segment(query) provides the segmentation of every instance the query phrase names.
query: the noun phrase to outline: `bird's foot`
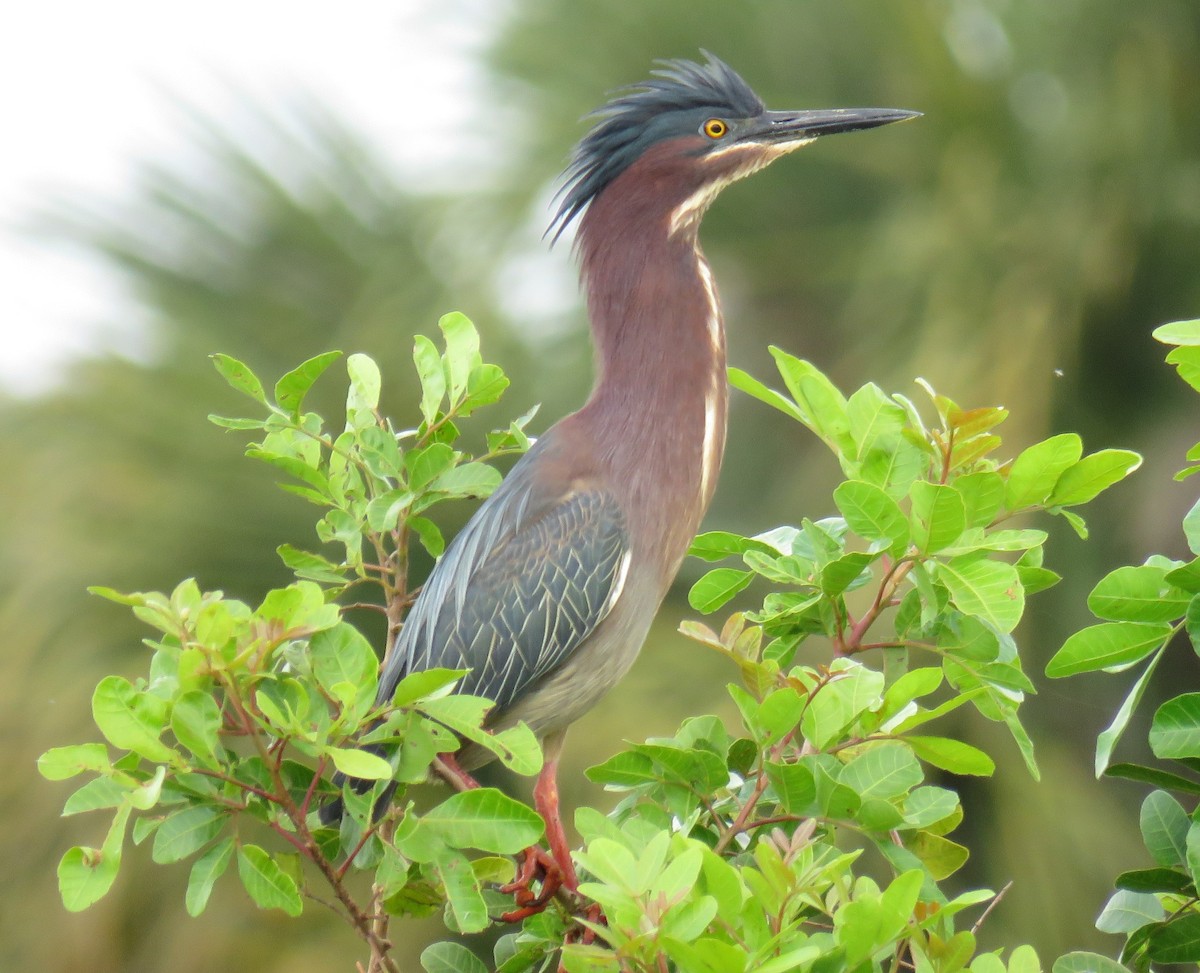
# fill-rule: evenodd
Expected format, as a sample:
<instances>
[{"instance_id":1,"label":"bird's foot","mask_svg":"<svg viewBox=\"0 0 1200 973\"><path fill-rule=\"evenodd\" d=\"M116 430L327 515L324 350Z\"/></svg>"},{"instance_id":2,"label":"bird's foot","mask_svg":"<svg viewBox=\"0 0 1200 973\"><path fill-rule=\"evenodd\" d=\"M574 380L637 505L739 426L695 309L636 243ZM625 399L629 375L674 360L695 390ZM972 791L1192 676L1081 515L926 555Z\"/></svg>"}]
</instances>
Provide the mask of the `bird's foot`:
<instances>
[{"instance_id":1,"label":"bird's foot","mask_svg":"<svg viewBox=\"0 0 1200 973\"><path fill-rule=\"evenodd\" d=\"M564 944L578 943L582 945L589 945L596 939L596 931L593 927L597 925L606 925L607 921L600 904L592 902L577 918L583 921L577 921L565 937Z\"/></svg>"},{"instance_id":2,"label":"bird's foot","mask_svg":"<svg viewBox=\"0 0 1200 973\"><path fill-rule=\"evenodd\" d=\"M498 890L505 894L512 894L518 908L501 915L501 921L512 923L518 922L545 909L551 899L565 885L562 871L552 856L539 846L533 846L525 850L523 860L513 881L501 886ZM541 885L536 893L533 888L535 882Z\"/></svg>"}]
</instances>

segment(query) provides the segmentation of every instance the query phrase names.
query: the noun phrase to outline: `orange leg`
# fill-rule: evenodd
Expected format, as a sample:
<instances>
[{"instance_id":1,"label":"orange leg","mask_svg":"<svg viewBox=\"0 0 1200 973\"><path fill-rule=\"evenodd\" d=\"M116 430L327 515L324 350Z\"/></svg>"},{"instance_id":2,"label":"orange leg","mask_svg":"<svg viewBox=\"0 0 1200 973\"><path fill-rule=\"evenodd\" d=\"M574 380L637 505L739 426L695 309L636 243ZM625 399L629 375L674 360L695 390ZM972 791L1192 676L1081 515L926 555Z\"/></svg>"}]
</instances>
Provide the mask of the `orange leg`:
<instances>
[{"instance_id":1,"label":"orange leg","mask_svg":"<svg viewBox=\"0 0 1200 973\"><path fill-rule=\"evenodd\" d=\"M562 884L573 893L578 887L578 880L571 857L570 848L561 819L556 776L559 758L565 733L557 733L545 739L545 762L534 788L534 804L545 823L547 840L551 855L561 874Z\"/></svg>"}]
</instances>

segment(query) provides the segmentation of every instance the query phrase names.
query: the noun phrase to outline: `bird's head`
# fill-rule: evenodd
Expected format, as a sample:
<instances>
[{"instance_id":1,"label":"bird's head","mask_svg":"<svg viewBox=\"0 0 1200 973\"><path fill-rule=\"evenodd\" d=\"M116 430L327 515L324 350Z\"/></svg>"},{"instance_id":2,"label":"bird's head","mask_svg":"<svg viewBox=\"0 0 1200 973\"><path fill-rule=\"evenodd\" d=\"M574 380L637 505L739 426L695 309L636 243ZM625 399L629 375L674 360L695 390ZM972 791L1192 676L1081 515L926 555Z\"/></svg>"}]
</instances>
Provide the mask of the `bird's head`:
<instances>
[{"instance_id":1,"label":"bird's head","mask_svg":"<svg viewBox=\"0 0 1200 973\"><path fill-rule=\"evenodd\" d=\"M919 112L877 108L792 111L771 111L739 75L715 56L704 52L706 64L683 60L663 60L651 79L621 91L593 115L599 120L576 148L565 176L560 207L548 231L556 240L568 224L624 174L641 162L662 201L670 203L674 228L695 223L722 187L759 169L780 156L825 135L878 126L918 116Z\"/></svg>"}]
</instances>

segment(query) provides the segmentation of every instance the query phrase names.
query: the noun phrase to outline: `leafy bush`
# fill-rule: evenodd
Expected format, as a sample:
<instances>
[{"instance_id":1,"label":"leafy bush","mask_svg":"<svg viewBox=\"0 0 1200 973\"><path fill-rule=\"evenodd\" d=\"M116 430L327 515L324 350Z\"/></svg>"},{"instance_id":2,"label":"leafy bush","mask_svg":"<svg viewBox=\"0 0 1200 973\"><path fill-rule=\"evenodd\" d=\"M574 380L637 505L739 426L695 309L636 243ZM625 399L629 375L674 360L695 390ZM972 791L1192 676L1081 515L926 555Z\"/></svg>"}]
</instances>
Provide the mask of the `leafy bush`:
<instances>
[{"instance_id":1,"label":"leafy bush","mask_svg":"<svg viewBox=\"0 0 1200 973\"><path fill-rule=\"evenodd\" d=\"M682 631L731 659L738 727L706 715L686 720L673 736L630 746L588 773L621 797L613 811L578 810L580 886L500 936L492 959L497 970L681 970L716 973L893 969L1025 973L1039 968L1031 948L976 956L975 932L994 893L980 889L949 896L939 885L967 859L968 850L950 837L964 813L953 789L926 781L927 770L987 776L994 760L962 740L929 732L931 722L964 705L1007 726L1031 774L1038 765L1018 713L1029 683L1013 636L1028 597L1059 580L1041 561L1046 531L1027 525L1032 515L1060 517L1086 537L1078 508L1138 467L1137 454L1108 449L1085 455L1078 436L1059 434L1000 461L1002 408L962 408L925 385L926 407L868 384L847 398L813 365L773 348L786 395L734 369L732 384L799 421L830 447L845 477L832 496L839 515L746 537L719 531L698 536L692 553L717 565L691 588L691 605L709 615L755 583L765 591L760 608L734 614L717 629L689 621ZM113 886L128 831L160 864L192 860L185 906L198 916L230 863L255 904L299 916L307 898L333 903L369 948L368 970L391 970L389 919L441 911L451 932L474 933L504 921L514 901L495 887L514 878L513 856L543 836L538 814L492 787L453 794L421 810L408 791L465 738L485 746L513 771L531 776L542 766L538 743L524 725L495 734L484 727L489 701L452 693L459 672L436 670L408 675L387 707L374 707L379 664L368 641L347 618L355 611L381 610L394 635L411 603L407 554L415 541L437 557L445 544L429 512L442 501L487 495L501 479L489 461L527 448L526 415L489 434L478 456L463 450L457 420L498 400L508 382L498 367L481 361L475 329L459 314L441 321L445 350L419 337L413 354L422 389L419 426L399 434L378 411L380 371L365 355L350 355L345 429L302 409L307 392L338 354L315 357L279 380L271 397L243 363L216 355L221 375L266 411L266 418L211 418L221 426L262 436L246 451L290 476L284 488L317 505L323 553L278 549L297 580L253 607L185 581L170 594L97 592L130 608L156 631L146 676L106 676L93 695L93 716L105 741L51 749L38 765L47 778L92 777L67 800L64 814L108 809L114 816L101 848L71 848L58 868L65 907L86 909ZM1158 613L1109 620L1120 627L1111 665L1143 659L1175 626ZM426 970L484 970L487 965L457 941L426 949ZM1050 665L1060 675L1105 656L1076 642ZM339 795L346 807L339 828L323 827L316 809ZM334 770L375 783L366 794L331 782ZM1154 563L1163 585L1184 571L1200 580L1200 569ZM375 821L372 805L394 785L392 809ZM1090 969L1088 954L1071 954L1062 971ZM1191 882L1179 858L1159 869ZM390 760L357 747L380 743Z\"/></svg>"},{"instance_id":2,"label":"leafy bush","mask_svg":"<svg viewBox=\"0 0 1200 973\"><path fill-rule=\"evenodd\" d=\"M1126 935L1120 961L1136 971L1148 970L1151 963L1200 963L1200 808L1195 807L1200 785L1200 693L1184 693L1167 700L1155 710L1148 741L1154 757L1170 762L1171 769L1112 761L1114 749L1141 701L1149 680L1168 648L1184 632L1193 651L1200 653L1200 500L1183 519L1183 531L1194 558L1188 563L1153 554L1142 565L1117 567L1098 582L1089 595L1087 605L1100 622L1071 635L1047 665L1047 676L1060 677L1093 671L1122 672L1144 662L1143 668L1108 728L1097 739L1095 774L1144 782L1157 787L1142 802L1140 831L1153 866L1122 873L1116 880L1116 889L1095 924L1102 931ZM1200 392L1200 319L1164 325L1155 331L1155 338L1174 347L1166 358L1192 388ZM1200 471L1200 442L1187 451L1189 466L1176 475L1180 480ZM1193 805L1189 813L1172 792ZM1105 971L1122 969L1110 960Z\"/></svg>"}]
</instances>

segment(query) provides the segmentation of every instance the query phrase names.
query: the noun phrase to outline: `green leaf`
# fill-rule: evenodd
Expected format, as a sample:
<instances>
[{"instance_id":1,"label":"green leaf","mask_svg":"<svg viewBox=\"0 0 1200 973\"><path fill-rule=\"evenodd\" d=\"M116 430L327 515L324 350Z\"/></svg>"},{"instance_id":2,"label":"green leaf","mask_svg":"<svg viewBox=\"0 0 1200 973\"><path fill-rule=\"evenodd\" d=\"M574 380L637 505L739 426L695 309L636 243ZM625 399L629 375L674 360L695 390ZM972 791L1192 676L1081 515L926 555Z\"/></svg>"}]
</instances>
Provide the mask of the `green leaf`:
<instances>
[{"instance_id":1,"label":"green leaf","mask_svg":"<svg viewBox=\"0 0 1200 973\"><path fill-rule=\"evenodd\" d=\"M919 736L904 736L904 740L920 758L932 765L956 774L963 775L989 776L994 772L995 766L994 761L984 752L964 742L950 738Z\"/></svg>"},{"instance_id":2,"label":"green leaf","mask_svg":"<svg viewBox=\"0 0 1200 973\"><path fill-rule=\"evenodd\" d=\"M509 385L509 380L500 367L494 364L486 363L475 366L468 377L467 395L459 411L462 416L470 415L475 409L498 401Z\"/></svg>"},{"instance_id":3,"label":"green leaf","mask_svg":"<svg viewBox=\"0 0 1200 973\"><path fill-rule=\"evenodd\" d=\"M1107 575L1094 587L1088 598L1088 607L1098 617L1114 621L1167 622L1181 617L1186 612L1191 596L1165 580L1167 569L1159 565L1121 566Z\"/></svg>"},{"instance_id":4,"label":"green leaf","mask_svg":"<svg viewBox=\"0 0 1200 973\"><path fill-rule=\"evenodd\" d=\"M98 777L85 784L74 792L65 803L62 813L63 817L94 810L116 808L126 801L130 792L129 788L111 777Z\"/></svg>"},{"instance_id":5,"label":"green leaf","mask_svg":"<svg viewBox=\"0 0 1200 973\"><path fill-rule=\"evenodd\" d=\"M1154 895L1126 890L1118 890L1108 901L1094 925L1099 931L1114 934L1128 934L1149 923L1161 921L1165 915L1164 909Z\"/></svg>"},{"instance_id":6,"label":"green leaf","mask_svg":"<svg viewBox=\"0 0 1200 973\"><path fill-rule=\"evenodd\" d=\"M766 543L757 539L723 531L713 531L696 535L688 552L689 556L697 557L711 562L732 556L740 556L751 550L773 556L778 555L779 552Z\"/></svg>"},{"instance_id":7,"label":"green leaf","mask_svg":"<svg viewBox=\"0 0 1200 973\"><path fill-rule=\"evenodd\" d=\"M267 405L264 389L261 382L249 367L240 361L229 356L220 353L209 356L217 370L225 379L230 386L262 404Z\"/></svg>"},{"instance_id":8,"label":"green leaf","mask_svg":"<svg viewBox=\"0 0 1200 973\"><path fill-rule=\"evenodd\" d=\"M1200 346L1200 319L1194 319L1163 324L1152 331L1152 336L1157 340L1165 344L1185 346Z\"/></svg>"},{"instance_id":9,"label":"green leaf","mask_svg":"<svg viewBox=\"0 0 1200 973\"><path fill-rule=\"evenodd\" d=\"M1171 868L1158 867L1134 870L1121 873L1114 882L1115 888L1136 892L1158 892L1194 894L1194 884L1190 877L1182 872Z\"/></svg>"},{"instance_id":10,"label":"green leaf","mask_svg":"<svg viewBox=\"0 0 1200 973\"><path fill-rule=\"evenodd\" d=\"M1043 504L1050 495L1063 472L1080 461L1082 453L1082 441L1076 433L1064 433L1032 445L1016 457L1010 469L1006 486L1006 507L1012 511Z\"/></svg>"},{"instance_id":11,"label":"green leaf","mask_svg":"<svg viewBox=\"0 0 1200 973\"><path fill-rule=\"evenodd\" d=\"M341 356L341 351L331 351L316 356L306 361L279 379L275 386L274 393L277 404L295 417L299 416L303 401L314 382L331 364Z\"/></svg>"},{"instance_id":12,"label":"green leaf","mask_svg":"<svg viewBox=\"0 0 1200 973\"><path fill-rule=\"evenodd\" d=\"M335 585L343 583L347 580L345 570L323 556L299 549L289 544L282 544L275 550L283 563L298 576L322 583Z\"/></svg>"},{"instance_id":13,"label":"green leaf","mask_svg":"<svg viewBox=\"0 0 1200 973\"><path fill-rule=\"evenodd\" d=\"M1149 735L1149 741L1153 754L1161 759L1176 759L1200 757L1200 693L1187 693L1175 697L1163 703L1155 713Z\"/></svg>"},{"instance_id":14,"label":"green leaf","mask_svg":"<svg viewBox=\"0 0 1200 973\"><path fill-rule=\"evenodd\" d=\"M1128 969L1112 959L1092 952L1078 951L1064 954L1056 960L1052 969L1052 973L1129 973Z\"/></svg>"},{"instance_id":15,"label":"green leaf","mask_svg":"<svg viewBox=\"0 0 1200 973\"><path fill-rule=\"evenodd\" d=\"M207 419L210 423L222 428L241 431L254 430L263 430L267 424L265 420L221 416L216 414L208 414Z\"/></svg>"},{"instance_id":16,"label":"green leaf","mask_svg":"<svg viewBox=\"0 0 1200 973\"><path fill-rule=\"evenodd\" d=\"M863 538L872 541L887 541L890 548L901 548L907 544L909 536L908 519L894 499L878 486L858 480L850 480L842 483L834 491L834 500L850 529Z\"/></svg>"},{"instance_id":17,"label":"green leaf","mask_svg":"<svg viewBox=\"0 0 1200 973\"><path fill-rule=\"evenodd\" d=\"M938 577L946 587L955 606L965 614L978 617L999 632L1010 633L1020 620L1024 609L1024 594L1016 567L1005 562L986 559L956 558L949 562L937 564Z\"/></svg>"},{"instance_id":18,"label":"green leaf","mask_svg":"<svg viewBox=\"0 0 1200 973\"><path fill-rule=\"evenodd\" d=\"M1097 736L1095 763L1095 772L1097 777L1101 776L1108 766L1112 753L1124 732L1135 709L1140 702L1150 678L1165 650L1165 645L1152 658L1132 687L1108 727Z\"/></svg>"},{"instance_id":19,"label":"green leaf","mask_svg":"<svg viewBox=\"0 0 1200 973\"><path fill-rule=\"evenodd\" d=\"M239 878L250 897L261 909L278 908L294 918L303 912L303 904L295 880L280 868L277 862L262 848L248 843L237 848L237 857Z\"/></svg>"},{"instance_id":20,"label":"green leaf","mask_svg":"<svg viewBox=\"0 0 1200 973\"><path fill-rule=\"evenodd\" d=\"M378 406L381 390L381 377L379 367L370 356L355 352L347 358L347 371L350 383L346 406L347 416L354 428L363 428L375 424L374 413Z\"/></svg>"},{"instance_id":21,"label":"green leaf","mask_svg":"<svg viewBox=\"0 0 1200 973\"><path fill-rule=\"evenodd\" d=\"M741 369L730 367L728 371L728 378L731 386L782 412L798 422L805 422L805 416L792 401L780 393L768 387Z\"/></svg>"},{"instance_id":22,"label":"green leaf","mask_svg":"<svg viewBox=\"0 0 1200 973\"><path fill-rule=\"evenodd\" d=\"M182 695L176 700L172 709L171 724L172 730L179 743L198 757L202 763L215 764L219 740L218 736L221 724L221 713L216 701L209 693L199 690L193 690Z\"/></svg>"},{"instance_id":23,"label":"green leaf","mask_svg":"<svg viewBox=\"0 0 1200 973\"><path fill-rule=\"evenodd\" d=\"M215 845L193 863L185 896L185 904L188 914L193 917L199 916L205 909L215 883L226 870L233 856L234 842L230 836Z\"/></svg>"},{"instance_id":24,"label":"green leaf","mask_svg":"<svg viewBox=\"0 0 1200 973\"><path fill-rule=\"evenodd\" d=\"M708 572L693 585L688 595L688 601L692 608L703 613L708 614L720 608L749 585L755 575L752 571L729 568L718 568Z\"/></svg>"},{"instance_id":25,"label":"green leaf","mask_svg":"<svg viewBox=\"0 0 1200 973\"><path fill-rule=\"evenodd\" d=\"M470 497L483 498L489 496L501 483L502 477L499 471L485 463L479 462L468 462L448 469L441 473L430 483L429 489L459 497Z\"/></svg>"},{"instance_id":26,"label":"green leaf","mask_svg":"<svg viewBox=\"0 0 1200 973\"><path fill-rule=\"evenodd\" d=\"M110 675L101 680L93 694L92 705L93 719L106 738L116 747L133 751L154 762L167 762L173 757L173 751L159 740L166 723L166 707L164 701L138 690L122 676Z\"/></svg>"},{"instance_id":27,"label":"green leaf","mask_svg":"<svg viewBox=\"0 0 1200 973\"><path fill-rule=\"evenodd\" d=\"M467 948L459 943L446 941L436 943L428 947L421 953L420 961L426 973L488 973L486 964Z\"/></svg>"},{"instance_id":28,"label":"green leaf","mask_svg":"<svg viewBox=\"0 0 1200 973\"><path fill-rule=\"evenodd\" d=\"M1106 769L1105 776L1151 784L1157 787L1194 794L1200 794L1200 781L1188 778L1156 768L1152 768L1130 763L1115 763Z\"/></svg>"},{"instance_id":29,"label":"green leaf","mask_svg":"<svg viewBox=\"0 0 1200 973\"><path fill-rule=\"evenodd\" d=\"M767 760L765 767L769 779L785 811L792 814L802 814L810 810L817 796L816 785L812 769L806 763L781 763Z\"/></svg>"},{"instance_id":30,"label":"green leaf","mask_svg":"<svg viewBox=\"0 0 1200 973\"><path fill-rule=\"evenodd\" d=\"M432 424L436 418L446 391L446 380L441 358L433 341L423 335L417 335L414 339L413 359L417 370L422 390L420 409L426 425Z\"/></svg>"},{"instance_id":31,"label":"green leaf","mask_svg":"<svg viewBox=\"0 0 1200 973\"><path fill-rule=\"evenodd\" d=\"M1187 851L1187 837L1191 822L1181 805L1172 796L1161 790L1157 790L1147 795L1140 809L1140 828L1145 846L1156 863L1162 867L1174 868L1184 864Z\"/></svg>"},{"instance_id":32,"label":"green leaf","mask_svg":"<svg viewBox=\"0 0 1200 973\"><path fill-rule=\"evenodd\" d=\"M868 383L854 392L848 399L847 408L851 434L857 447L856 459L861 460L877 447L884 450L899 442L899 437L906 423L907 415L903 407L889 398L874 383Z\"/></svg>"},{"instance_id":33,"label":"green leaf","mask_svg":"<svg viewBox=\"0 0 1200 973\"><path fill-rule=\"evenodd\" d=\"M432 863L443 886L457 930L464 933L482 932L489 924L486 906L480 888L479 881L466 856L451 852L444 852Z\"/></svg>"},{"instance_id":34,"label":"green leaf","mask_svg":"<svg viewBox=\"0 0 1200 973\"><path fill-rule=\"evenodd\" d=\"M812 363L795 357L774 346L769 347L786 387L806 418L802 421L839 454L855 455L856 451L850 429L846 399L827 377Z\"/></svg>"},{"instance_id":35,"label":"green leaf","mask_svg":"<svg viewBox=\"0 0 1200 973\"><path fill-rule=\"evenodd\" d=\"M1046 666L1046 675L1055 678L1104 669L1131 665L1148 656L1171 635L1171 626L1167 624L1145 624L1133 622L1108 622L1085 628L1071 635Z\"/></svg>"},{"instance_id":36,"label":"green leaf","mask_svg":"<svg viewBox=\"0 0 1200 973\"><path fill-rule=\"evenodd\" d=\"M1071 506L1089 502L1109 487L1121 481L1141 466L1142 456L1129 450L1105 449L1087 456L1065 470L1059 478L1046 502L1050 506Z\"/></svg>"},{"instance_id":37,"label":"green leaf","mask_svg":"<svg viewBox=\"0 0 1200 973\"><path fill-rule=\"evenodd\" d=\"M920 831L905 835L905 847L919 858L936 881L940 881L950 876L965 864L969 856L968 849L944 837L925 831Z\"/></svg>"},{"instance_id":38,"label":"green leaf","mask_svg":"<svg viewBox=\"0 0 1200 973\"><path fill-rule=\"evenodd\" d=\"M880 555L861 552L849 552L823 566L820 573L820 588L827 597L836 597L852 586L861 578L865 581L864 572Z\"/></svg>"},{"instance_id":39,"label":"green leaf","mask_svg":"<svg viewBox=\"0 0 1200 973\"><path fill-rule=\"evenodd\" d=\"M323 750L332 760L337 770L346 776L363 780L386 780L392 778L392 767L385 758L361 749L328 747Z\"/></svg>"},{"instance_id":40,"label":"green leaf","mask_svg":"<svg viewBox=\"0 0 1200 973\"><path fill-rule=\"evenodd\" d=\"M885 742L868 748L845 765L838 777L838 782L853 790L862 799L890 799L904 794L922 782L923 774L912 749L899 742Z\"/></svg>"},{"instance_id":41,"label":"green leaf","mask_svg":"<svg viewBox=\"0 0 1200 973\"><path fill-rule=\"evenodd\" d=\"M1200 555L1200 500L1198 500L1183 518L1183 528L1189 549L1194 554Z\"/></svg>"},{"instance_id":42,"label":"green leaf","mask_svg":"<svg viewBox=\"0 0 1200 973\"><path fill-rule=\"evenodd\" d=\"M1148 951L1150 959L1159 964L1191 964L1200 962L1200 913L1189 912L1155 928L1150 934L1148 942Z\"/></svg>"},{"instance_id":43,"label":"green leaf","mask_svg":"<svg viewBox=\"0 0 1200 973\"><path fill-rule=\"evenodd\" d=\"M37 762L38 771L45 779L53 781L68 779L83 772L106 773L111 767L107 748L102 742L52 748L41 755Z\"/></svg>"},{"instance_id":44,"label":"green leaf","mask_svg":"<svg viewBox=\"0 0 1200 973\"><path fill-rule=\"evenodd\" d=\"M195 853L219 835L228 820L226 813L208 805L191 805L173 813L166 818L156 832L152 852L152 859L160 865L179 861Z\"/></svg>"},{"instance_id":45,"label":"green leaf","mask_svg":"<svg viewBox=\"0 0 1200 973\"><path fill-rule=\"evenodd\" d=\"M420 827L430 830L449 846L463 848L469 847L500 854L515 854L541 839L545 825L536 811L493 788L477 788L453 795L434 808L420 820Z\"/></svg>"},{"instance_id":46,"label":"green leaf","mask_svg":"<svg viewBox=\"0 0 1200 973\"><path fill-rule=\"evenodd\" d=\"M405 455L405 464L409 474L409 488L415 493L424 491L432 481L442 473L451 468L455 460L454 451L448 444L437 442L421 448L412 450Z\"/></svg>"},{"instance_id":47,"label":"green leaf","mask_svg":"<svg viewBox=\"0 0 1200 973\"><path fill-rule=\"evenodd\" d=\"M370 644L358 630L348 623L340 622L334 626L315 634L309 642L314 675L321 687L336 698L335 686L347 682L357 690L355 701L356 708L369 705L374 701L378 676L378 662Z\"/></svg>"},{"instance_id":48,"label":"green leaf","mask_svg":"<svg viewBox=\"0 0 1200 973\"><path fill-rule=\"evenodd\" d=\"M472 322L460 312L451 312L439 319L439 327L443 334L446 346L445 363L448 392L452 403L457 403L467 391L470 374L480 363L478 334Z\"/></svg>"},{"instance_id":49,"label":"green leaf","mask_svg":"<svg viewBox=\"0 0 1200 973\"><path fill-rule=\"evenodd\" d=\"M962 497L954 487L920 480L912 484L909 493L911 504L910 528L913 543L921 553L934 553L954 543L962 534L966 526L966 512Z\"/></svg>"},{"instance_id":50,"label":"green leaf","mask_svg":"<svg viewBox=\"0 0 1200 973\"><path fill-rule=\"evenodd\" d=\"M444 553L446 545L442 532L435 523L423 516L413 516L407 522L409 529L416 534L420 542L431 557L437 559Z\"/></svg>"},{"instance_id":51,"label":"green leaf","mask_svg":"<svg viewBox=\"0 0 1200 973\"><path fill-rule=\"evenodd\" d=\"M407 705L417 700L437 694L445 695L443 691L457 683L467 671L441 668L432 668L411 672L398 683L393 693L392 702L395 706Z\"/></svg>"},{"instance_id":52,"label":"green leaf","mask_svg":"<svg viewBox=\"0 0 1200 973\"><path fill-rule=\"evenodd\" d=\"M1004 479L997 472L982 470L955 478L954 485L962 497L965 508L968 528L986 528L994 519L1003 505L1005 490Z\"/></svg>"},{"instance_id":53,"label":"green leaf","mask_svg":"<svg viewBox=\"0 0 1200 973\"><path fill-rule=\"evenodd\" d=\"M70 912L81 912L107 894L118 874L125 829L132 809L127 805L118 809L101 850L76 846L68 850L60 861L57 872L59 889L64 906Z\"/></svg>"},{"instance_id":54,"label":"green leaf","mask_svg":"<svg viewBox=\"0 0 1200 973\"><path fill-rule=\"evenodd\" d=\"M1196 390L1200 392L1200 347L1192 346L1183 346L1173 349L1166 357L1166 362L1175 366L1180 377Z\"/></svg>"}]
</instances>

